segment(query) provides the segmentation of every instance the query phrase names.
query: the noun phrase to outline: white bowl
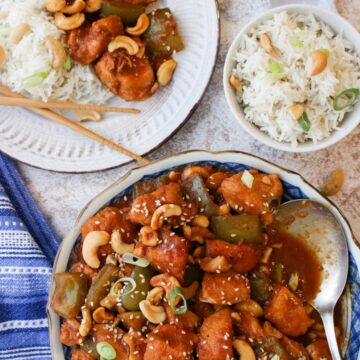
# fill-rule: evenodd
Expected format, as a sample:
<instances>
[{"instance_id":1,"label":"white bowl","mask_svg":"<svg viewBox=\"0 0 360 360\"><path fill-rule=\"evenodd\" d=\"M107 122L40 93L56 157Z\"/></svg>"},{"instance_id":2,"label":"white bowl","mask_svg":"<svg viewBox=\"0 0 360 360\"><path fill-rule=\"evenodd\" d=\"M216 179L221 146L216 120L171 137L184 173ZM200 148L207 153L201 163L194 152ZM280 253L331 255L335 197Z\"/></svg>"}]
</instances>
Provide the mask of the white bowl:
<instances>
[{"instance_id":1,"label":"white bowl","mask_svg":"<svg viewBox=\"0 0 360 360\"><path fill-rule=\"evenodd\" d=\"M291 152L308 152L320 150L333 145L344 138L356 128L360 121L360 101L355 107L352 112L347 114L340 125L342 129L334 131L330 136L323 140L316 143L309 141L299 144L295 148L289 143L278 142L262 131L256 126L245 119L243 110L236 98L234 89L229 85L229 79L236 64L235 55L239 47L241 38L253 28L267 20L273 17L274 14L284 11L303 13L311 13L328 25L337 33L341 33L343 37L352 43L358 55L360 56L360 36L355 28L337 13L324 10L318 7L307 5L297 4L295 5L288 5L275 8L265 12L253 20L243 27L234 40L228 52L225 63L223 77L225 95L228 103L234 115L239 121L242 127L255 138L267 145L280 150Z\"/></svg>"},{"instance_id":2,"label":"white bowl","mask_svg":"<svg viewBox=\"0 0 360 360\"><path fill-rule=\"evenodd\" d=\"M284 184L287 198L310 198L321 203L329 208L342 224L348 242L349 250L355 261L353 265L353 271L358 273L360 269L360 250L355 243L350 226L339 210L331 201L326 198L307 182L298 174L255 156L247 153L235 151L212 152L204 151L190 151L170 156L132 170L102 192L89 202L81 212L73 228L63 241L59 249L54 263L53 274L66 271L73 248L80 236L80 229L88 219L109 203L121 193L145 177L153 177L160 172L169 171L173 168L196 162L205 163L215 162L235 171L239 171L239 167L244 167L256 168L263 172L279 174ZM50 304L54 289L54 283L52 278L49 294L49 300L47 308L49 323L49 332L52 358L58 360L64 360L66 355L59 339L60 333L60 317L51 309ZM347 349L349 340L351 323L351 305L352 301L348 290L342 298L342 326L344 333L343 350Z\"/></svg>"}]
</instances>

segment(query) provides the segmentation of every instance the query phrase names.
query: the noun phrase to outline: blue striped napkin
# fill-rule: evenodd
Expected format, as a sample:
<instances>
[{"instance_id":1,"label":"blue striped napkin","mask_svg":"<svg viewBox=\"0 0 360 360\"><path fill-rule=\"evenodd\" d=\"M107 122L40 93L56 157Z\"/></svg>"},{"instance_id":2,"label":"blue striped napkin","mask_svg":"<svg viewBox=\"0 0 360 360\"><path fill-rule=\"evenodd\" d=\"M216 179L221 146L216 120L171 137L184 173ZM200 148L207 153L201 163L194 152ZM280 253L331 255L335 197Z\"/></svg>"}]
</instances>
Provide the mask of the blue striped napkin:
<instances>
[{"instance_id":1,"label":"blue striped napkin","mask_svg":"<svg viewBox=\"0 0 360 360\"><path fill-rule=\"evenodd\" d=\"M9 360L23 360L27 359L40 360L51 359L46 312L46 306L53 261L58 247L59 241L41 213L23 182L12 161L6 156L0 153L0 359Z\"/></svg>"}]
</instances>

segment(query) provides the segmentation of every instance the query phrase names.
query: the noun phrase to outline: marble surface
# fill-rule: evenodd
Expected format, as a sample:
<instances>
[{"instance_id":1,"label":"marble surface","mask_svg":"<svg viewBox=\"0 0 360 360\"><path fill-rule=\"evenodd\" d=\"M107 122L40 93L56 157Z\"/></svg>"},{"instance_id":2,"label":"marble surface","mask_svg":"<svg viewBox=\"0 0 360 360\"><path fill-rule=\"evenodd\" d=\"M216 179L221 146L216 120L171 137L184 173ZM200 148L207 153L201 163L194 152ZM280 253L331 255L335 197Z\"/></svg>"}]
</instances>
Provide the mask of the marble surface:
<instances>
[{"instance_id":1,"label":"marble surface","mask_svg":"<svg viewBox=\"0 0 360 360\"><path fill-rule=\"evenodd\" d=\"M222 70L227 50L232 40L243 24L269 6L267 0L221 0L220 4L221 12L221 45L216 69L208 90L200 106L193 116L177 134L159 149L148 156L149 159L157 159L181 151L192 149L223 150L240 150L255 154L299 173L315 186L320 187L331 171L339 167L344 168L346 176L345 184L340 193L330 199L338 205L350 222L356 238L360 240L360 126L343 141L325 150L309 154L295 154L278 151L261 144L244 132L228 109L222 89ZM62 237L70 230L83 206L102 190L136 165L132 163L123 167L97 173L75 175L55 173L33 168L23 164L19 164L20 171L43 212L59 235Z\"/></svg>"}]
</instances>

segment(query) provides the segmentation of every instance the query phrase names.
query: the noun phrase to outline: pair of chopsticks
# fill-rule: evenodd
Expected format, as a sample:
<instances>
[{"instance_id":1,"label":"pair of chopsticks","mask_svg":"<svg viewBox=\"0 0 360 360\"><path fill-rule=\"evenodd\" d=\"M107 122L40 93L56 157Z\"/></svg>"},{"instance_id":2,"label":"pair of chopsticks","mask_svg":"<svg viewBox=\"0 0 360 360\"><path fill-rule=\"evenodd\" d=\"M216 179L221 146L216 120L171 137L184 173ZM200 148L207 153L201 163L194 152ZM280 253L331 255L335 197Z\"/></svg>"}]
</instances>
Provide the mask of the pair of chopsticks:
<instances>
[{"instance_id":1,"label":"pair of chopsticks","mask_svg":"<svg viewBox=\"0 0 360 360\"><path fill-rule=\"evenodd\" d=\"M75 131L96 141L135 160L146 164L150 162L148 160L136 154L90 130L79 124L74 122L62 115L61 115L49 109L52 108L65 109L88 110L118 112L139 113L139 110L135 109L121 108L83 104L77 104L58 102L54 101L48 102L41 102L43 101L29 99L19 94L15 93L5 86L0 84L0 94L5 95L6 96L0 96L0 105L17 106L25 107L38 114L60 124L68 127Z\"/></svg>"}]
</instances>

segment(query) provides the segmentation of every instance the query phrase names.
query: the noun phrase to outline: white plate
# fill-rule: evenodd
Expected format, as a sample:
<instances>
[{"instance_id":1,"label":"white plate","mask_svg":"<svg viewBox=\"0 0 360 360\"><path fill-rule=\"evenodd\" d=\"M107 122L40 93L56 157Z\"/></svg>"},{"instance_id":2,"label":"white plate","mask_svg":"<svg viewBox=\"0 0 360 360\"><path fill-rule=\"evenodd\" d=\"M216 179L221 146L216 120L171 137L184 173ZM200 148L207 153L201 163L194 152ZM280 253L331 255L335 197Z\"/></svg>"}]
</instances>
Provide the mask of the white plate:
<instances>
[{"instance_id":1,"label":"white plate","mask_svg":"<svg viewBox=\"0 0 360 360\"><path fill-rule=\"evenodd\" d=\"M142 112L138 115L124 115L108 114L101 123L90 123L85 126L138 154L146 154L163 143L189 118L198 105L207 87L215 67L219 41L219 14L216 0L166 0L158 2L159 7L169 6L175 16L185 44L185 50L175 55L178 65L172 82L168 87L160 89L155 96L144 102L136 102L128 103L119 98L114 98L109 104L121 107L128 106L139 108ZM21 161L34 166L50 170L66 172L90 172L114 167L129 162L129 158L48 120L42 118L27 110L18 108L0 107L0 150Z\"/></svg>"}]
</instances>

